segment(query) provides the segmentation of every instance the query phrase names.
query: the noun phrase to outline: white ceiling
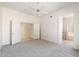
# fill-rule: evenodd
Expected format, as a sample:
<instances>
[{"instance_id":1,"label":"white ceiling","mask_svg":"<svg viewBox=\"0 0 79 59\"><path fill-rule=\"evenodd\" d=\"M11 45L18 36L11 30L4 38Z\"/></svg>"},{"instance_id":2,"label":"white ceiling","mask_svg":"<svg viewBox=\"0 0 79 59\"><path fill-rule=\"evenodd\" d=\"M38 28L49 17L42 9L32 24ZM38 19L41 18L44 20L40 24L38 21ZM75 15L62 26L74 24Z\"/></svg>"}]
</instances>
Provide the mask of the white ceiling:
<instances>
[{"instance_id":1,"label":"white ceiling","mask_svg":"<svg viewBox=\"0 0 79 59\"><path fill-rule=\"evenodd\" d=\"M1 4L3 5L1 6L10 7L8 8L16 9L17 10L31 15L42 16L51 12L55 12L54 11L67 6L72 4L74 3L68 2L4 2L0 3ZM37 9L41 10L39 11L41 12L36 12Z\"/></svg>"}]
</instances>

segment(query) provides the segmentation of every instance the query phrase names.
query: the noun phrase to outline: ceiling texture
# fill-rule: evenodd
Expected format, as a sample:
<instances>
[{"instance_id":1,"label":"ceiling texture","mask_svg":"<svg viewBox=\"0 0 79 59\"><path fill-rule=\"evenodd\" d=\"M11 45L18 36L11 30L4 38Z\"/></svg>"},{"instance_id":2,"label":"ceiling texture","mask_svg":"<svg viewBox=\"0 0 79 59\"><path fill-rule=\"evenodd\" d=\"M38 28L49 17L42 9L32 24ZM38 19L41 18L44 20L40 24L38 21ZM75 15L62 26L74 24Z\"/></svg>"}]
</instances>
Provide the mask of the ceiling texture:
<instances>
[{"instance_id":1,"label":"ceiling texture","mask_svg":"<svg viewBox=\"0 0 79 59\"><path fill-rule=\"evenodd\" d=\"M73 4L72 2L3 2L1 3L0 4L5 7L6 7L17 10L23 12L27 14L38 16L42 16L52 12L56 12L55 11L67 6Z\"/></svg>"}]
</instances>

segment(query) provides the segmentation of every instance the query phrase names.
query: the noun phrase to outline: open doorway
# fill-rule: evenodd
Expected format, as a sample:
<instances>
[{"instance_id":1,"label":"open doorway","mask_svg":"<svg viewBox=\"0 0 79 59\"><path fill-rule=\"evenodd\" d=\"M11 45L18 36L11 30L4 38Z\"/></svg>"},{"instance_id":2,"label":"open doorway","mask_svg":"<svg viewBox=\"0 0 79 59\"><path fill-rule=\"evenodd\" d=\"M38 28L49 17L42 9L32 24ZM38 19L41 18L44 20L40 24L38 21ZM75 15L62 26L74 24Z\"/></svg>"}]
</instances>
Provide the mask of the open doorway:
<instances>
[{"instance_id":1,"label":"open doorway","mask_svg":"<svg viewBox=\"0 0 79 59\"><path fill-rule=\"evenodd\" d=\"M30 23L23 23L22 21L21 26L21 36L22 42L26 42L33 39L33 35L34 31L33 33L34 29L34 25Z\"/></svg>"},{"instance_id":2,"label":"open doorway","mask_svg":"<svg viewBox=\"0 0 79 59\"><path fill-rule=\"evenodd\" d=\"M69 14L69 15L63 17L62 22L63 22L62 33L62 40L63 44L70 45L68 46L73 46L74 40L74 23L73 14Z\"/></svg>"}]
</instances>

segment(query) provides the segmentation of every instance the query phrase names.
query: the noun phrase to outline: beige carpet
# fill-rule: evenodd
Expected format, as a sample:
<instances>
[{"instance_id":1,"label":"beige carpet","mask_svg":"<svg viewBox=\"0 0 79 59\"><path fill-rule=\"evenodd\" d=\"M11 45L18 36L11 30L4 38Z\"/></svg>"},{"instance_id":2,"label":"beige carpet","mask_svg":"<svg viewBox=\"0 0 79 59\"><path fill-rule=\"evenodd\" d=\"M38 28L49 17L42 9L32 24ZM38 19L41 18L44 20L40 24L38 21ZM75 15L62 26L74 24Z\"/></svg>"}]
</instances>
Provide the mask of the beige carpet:
<instances>
[{"instance_id":1,"label":"beige carpet","mask_svg":"<svg viewBox=\"0 0 79 59\"><path fill-rule=\"evenodd\" d=\"M0 56L3 57L78 57L79 55L79 51L77 51L68 46L63 45L59 45L48 41L42 40L33 40L29 41L25 43L19 42L21 43L16 44L11 46L9 45L3 47L1 51L0 49Z\"/></svg>"}]
</instances>

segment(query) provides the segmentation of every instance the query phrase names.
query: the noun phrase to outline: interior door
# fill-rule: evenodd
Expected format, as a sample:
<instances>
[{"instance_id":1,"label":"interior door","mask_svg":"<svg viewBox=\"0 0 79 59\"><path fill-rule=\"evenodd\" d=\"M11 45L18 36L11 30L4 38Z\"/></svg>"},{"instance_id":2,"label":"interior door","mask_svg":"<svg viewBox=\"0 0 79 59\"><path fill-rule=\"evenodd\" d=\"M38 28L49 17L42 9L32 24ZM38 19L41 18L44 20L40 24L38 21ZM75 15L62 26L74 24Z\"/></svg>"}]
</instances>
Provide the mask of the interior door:
<instances>
[{"instance_id":1,"label":"interior door","mask_svg":"<svg viewBox=\"0 0 79 59\"><path fill-rule=\"evenodd\" d=\"M2 46L2 22L0 20L0 50Z\"/></svg>"},{"instance_id":2,"label":"interior door","mask_svg":"<svg viewBox=\"0 0 79 59\"><path fill-rule=\"evenodd\" d=\"M18 21L12 21L12 44L14 44L20 42L21 41L20 37L21 39L20 33L21 35L20 30L20 22Z\"/></svg>"},{"instance_id":3,"label":"interior door","mask_svg":"<svg viewBox=\"0 0 79 59\"><path fill-rule=\"evenodd\" d=\"M58 43L61 44L62 44L62 35L63 29L62 31L63 27L63 20L62 22L63 18L61 17L62 16L58 17Z\"/></svg>"}]
</instances>

